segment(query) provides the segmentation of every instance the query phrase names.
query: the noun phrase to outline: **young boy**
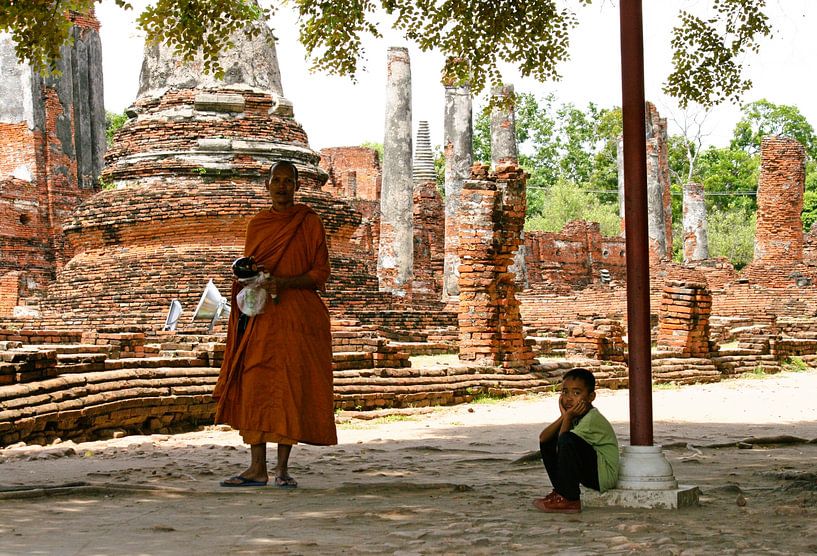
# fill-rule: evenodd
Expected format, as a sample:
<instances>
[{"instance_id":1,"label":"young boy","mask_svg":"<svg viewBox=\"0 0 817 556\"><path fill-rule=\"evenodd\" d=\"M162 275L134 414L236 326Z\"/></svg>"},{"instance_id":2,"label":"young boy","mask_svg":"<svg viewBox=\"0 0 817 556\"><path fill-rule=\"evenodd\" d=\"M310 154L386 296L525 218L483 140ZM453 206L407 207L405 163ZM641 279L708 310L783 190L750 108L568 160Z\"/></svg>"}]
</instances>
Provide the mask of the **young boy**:
<instances>
[{"instance_id":1,"label":"young boy","mask_svg":"<svg viewBox=\"0 0 817 556\"><path fill-rule=\"evenodd\" d=\"M577 513L581 511L579 484L603 492L615 487L619 470L619 449L614 430L608 421L591 403L595 398L595 379L592 373L584 368L575 368L564 374L559 402L560 417L541 432L539 436L541 457L553 487L552 492L545 497L533 501L534 506L541 511L551 513Z\"/></svg>"}]
</instances>

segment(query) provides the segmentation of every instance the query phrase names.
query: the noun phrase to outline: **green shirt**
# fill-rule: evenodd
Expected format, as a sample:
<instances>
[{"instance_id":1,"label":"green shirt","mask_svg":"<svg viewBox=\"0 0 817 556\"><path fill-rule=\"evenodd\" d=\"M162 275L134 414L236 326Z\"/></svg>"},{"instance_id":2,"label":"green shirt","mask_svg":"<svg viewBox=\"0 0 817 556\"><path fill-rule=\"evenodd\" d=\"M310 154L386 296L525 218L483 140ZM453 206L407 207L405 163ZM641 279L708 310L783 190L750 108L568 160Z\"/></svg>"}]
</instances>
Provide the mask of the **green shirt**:
<instances>
[{"instance_id":1,"label":"green shirt","mask_svg":"<svg viewBox=\"0 0 817 556\"><path fill-rule=\"evenodd\" d=\"M578 423L571 431L592 446L596 452L597 456L599 486L601 492L614 488L618 480L619 468L619 448L614 430L608 420L594 407L580 419Z\"/></svg>"}]
</instances>

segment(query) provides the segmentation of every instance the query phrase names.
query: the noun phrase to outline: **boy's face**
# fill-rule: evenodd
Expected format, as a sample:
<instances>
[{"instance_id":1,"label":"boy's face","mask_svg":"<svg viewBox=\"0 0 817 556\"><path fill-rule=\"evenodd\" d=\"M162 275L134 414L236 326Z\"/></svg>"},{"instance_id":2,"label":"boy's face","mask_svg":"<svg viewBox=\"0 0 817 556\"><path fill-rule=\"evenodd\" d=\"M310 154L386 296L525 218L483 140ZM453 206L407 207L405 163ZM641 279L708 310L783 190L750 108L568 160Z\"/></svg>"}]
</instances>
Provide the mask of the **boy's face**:
<instances>
[{"instance_id":1,"label":"boy's face","mask_svg":"<svg viewBox=\"0 0 817 556\"><path fill-rule=\"evenodd\" d=\"M569 410L583 400L589 406L595 398L595 391L590 392L586 384L582 380L575 378L568 378L563 381L560 400L565 409Z\"/></svg>"}]
</instances>

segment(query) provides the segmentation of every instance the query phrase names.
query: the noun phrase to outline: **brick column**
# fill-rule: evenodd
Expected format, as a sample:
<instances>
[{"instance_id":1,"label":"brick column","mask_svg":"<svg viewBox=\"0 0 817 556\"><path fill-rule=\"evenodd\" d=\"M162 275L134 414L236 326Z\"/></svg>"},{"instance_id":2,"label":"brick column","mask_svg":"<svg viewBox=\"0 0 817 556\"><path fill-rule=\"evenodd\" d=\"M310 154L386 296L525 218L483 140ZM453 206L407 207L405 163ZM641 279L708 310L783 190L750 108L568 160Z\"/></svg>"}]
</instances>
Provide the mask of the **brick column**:
<instances>
[{"instance_id":1,"label":"brick column","mask_svg":"<svg viewBox=\"0 0 817 556\"><path fill-rule=\"evenodd\" d=\"M462 262L459 268L459 298L460 360L517 369L528 368L534 361L532 350L525 343L513 274L509 270L515 252L518 247L525 214L524 194L526 178L523 171L516 166L500 166L494 175L489 176L487 166L475 164L470 179L464 183L461 202L459 241L459 255Z\"/></svg>"},{"instance_id":2,"label":"brick column","mask_svg":"<svg viewBox=\"0 0 817 556\"><path fill-rule=\"evenodd\" d=\"M703 185L698 183L686 183L683 187L683 238L684 262L686 263L705 260L709 258L708 249L706 211Z\"/></svg>"},{"instance_id":3,"label":"brick column","mask_svg":"<svg viewBox=\"0 0 817 556\"><path fill-rule=\"evenodd\" d=\"M505 165L518 165L518 154L515 125L515 104L499 104L491 112L491 147L492 163L495 168ZM526 249L523 230L520 234L520 244L514 256L514 261L510 271L514 273L517 285L522 289L528 287L528 276L526 260ZM508 98L514 96L514 85L505 85L492 88L492 95L506 103Z\"/></svg>"},{"instance_id":4,"label":"brick column","mask_svg":"<svg viewBox=\"0 0 817 556\"><path fill-rule=\"evenodd\" d=\"M658 349L686 357L707 358L710 352L709 342L710 334L709 322L712 298L706 283L683 280L670 280L665 284L659 312L659 320L657 340Z\"/></svg>"},{"instance_id":5,"label":"brick column","mask_svg":"<svg viewBox=\"0 0 817 556\"><path fill-rule=\"evenodd\" d=\"M804 236L801 219L803 201L805 174L805 151L802 145L794 139L775 136L768 136L763 138L761 145L761 166L757 194L757 218L754 255L755 261L802 261Z\"/></svg>"},{"instance_id":6,"label":"brick column","mask_svg":"<svg viewBox=\"0 0 817 556\"><path fill-rule=\"evenodd\" d=\"M472 138L473 134L472 111L472 102L469 84L456 83L444 75L443 82L445 89L444 134L443 140L445 160L445 241L444 252L443 301L451 300L454 304L459 291L458 286L460 258L458 253L460 199L464 181L469 178L472 159Z\"/></svg>"}]
</instances>

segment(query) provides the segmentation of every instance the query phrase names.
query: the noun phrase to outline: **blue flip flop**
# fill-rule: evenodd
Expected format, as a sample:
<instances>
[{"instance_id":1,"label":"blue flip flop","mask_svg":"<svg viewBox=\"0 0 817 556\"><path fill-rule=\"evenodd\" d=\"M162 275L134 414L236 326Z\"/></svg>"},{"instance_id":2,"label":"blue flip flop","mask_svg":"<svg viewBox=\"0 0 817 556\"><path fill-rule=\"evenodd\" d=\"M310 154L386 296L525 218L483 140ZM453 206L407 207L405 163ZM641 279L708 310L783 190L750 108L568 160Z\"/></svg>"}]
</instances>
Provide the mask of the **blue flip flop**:
<instances>
[{"instance_id":1,"label":"blue flip flop","mask_svg":"<svg viewBox=\"0 0 817 556\"><path fill-rule=\"evenodd\" d=\"M220 486L225 487L262 487L267 485L267 481L258 481L247 478L240 476L233 476L226 480L220 482Z\"/></svg>"}]
</instances>

